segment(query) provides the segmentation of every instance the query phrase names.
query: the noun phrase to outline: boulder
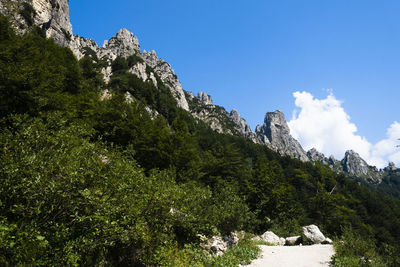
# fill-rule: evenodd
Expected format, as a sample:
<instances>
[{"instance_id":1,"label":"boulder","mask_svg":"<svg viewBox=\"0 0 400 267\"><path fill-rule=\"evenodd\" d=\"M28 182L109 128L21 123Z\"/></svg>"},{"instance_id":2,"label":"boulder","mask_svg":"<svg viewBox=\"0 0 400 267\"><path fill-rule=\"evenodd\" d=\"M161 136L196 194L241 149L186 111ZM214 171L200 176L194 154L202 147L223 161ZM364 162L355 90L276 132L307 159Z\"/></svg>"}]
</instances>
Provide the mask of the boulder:
<instances>
[{"instance_id":1,"label":"boulder","mask_svg":"<svg viewBox=\"0 0 400 267\"><path fill-rule=\"evenodd\" d=\"M300 244L302 240L301 236L294 236L292 237L287 237L285 240L285 245L290 246L298 245Z\"/></svg>"},{"instance_id":2,"label":"boulder","mask_svg":"<svg viewBox=\"0 0 400 267\"><path fill-rule=\"evenodd\" d=\"M322 243L323 244L332 244L333 242L330 238L326 238Z\"/></svg>"},{"instance_id":3,"label":"boulder","mask_svg":"<svg viewBox=\"0 0 400 267\"><path fill-rule=\"evenodd\" d=\"M239 240L238 233L234 232L229 235L224 236L223 239L225 243L226 243L228 247L233 247L234 245L238 244Z\"/></svg>"},{"instance_id":4,"label":"boulder","mask_svg":"<svg viewBox=\"0 0 400 267\"><path fill-rule=\"evenodd\" d=\"M223 255L225 251L229 248L233 247L235 245L239 242L239 238L237 233L231 233L230 235L222 236L224 237L218 236L214 236L208 239L205 236L199 235L200 241L200 246L202 247L210 253L219 256Z\"/></svg>"},{"instance_id":5,"label":"boulder","mask_svg":"<svg viewBox=\"0 0 400 267\"><path fill-rule=\"evenodd\" d=\"M270 231L266 231L261 237L261 240L271 244L272 245L276 245L281 246L285 244L285 239L283 238L279 238L277 235Z\"/></svg>"},{"instance_id":6,"label":"boulder","mask_svg":"<svg viewBox=\"0 0 400 267\"><path fill-rule=\"evenodd\" d=\"M314 244L320 244L326 240L325 236L322 233L316 225L310 225L302 228L302 232L305 239L310 242Z\"/></svg>"}]
</instances>

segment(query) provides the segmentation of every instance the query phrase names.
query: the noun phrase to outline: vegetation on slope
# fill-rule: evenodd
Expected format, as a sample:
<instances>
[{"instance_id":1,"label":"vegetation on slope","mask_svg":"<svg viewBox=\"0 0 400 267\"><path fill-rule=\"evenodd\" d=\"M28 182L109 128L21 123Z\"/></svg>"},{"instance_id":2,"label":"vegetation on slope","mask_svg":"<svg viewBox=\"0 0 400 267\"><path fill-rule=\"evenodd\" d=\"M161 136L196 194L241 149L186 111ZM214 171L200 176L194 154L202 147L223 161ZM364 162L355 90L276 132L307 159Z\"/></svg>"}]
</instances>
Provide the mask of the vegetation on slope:
<instances>
[{"instance_id":1,"label":"vegetation on slope","mask_svg":"<svg viewBox=\"0 0 400 267\"><path fill-rule=\"evenodd\" d=\"M99 71L103 63L88 56L78 62L69 50L58 46L34 31L23 36L17 36L10 28L6 18L0 18L0 266L99 265L133 266L143 264L150 266L232 266L254 257L258 251L246 240L221 258L214 258L204 254L200 247L198 234L209 236L240 230L259 234L273 227L281 236L296 232L299 226L313 223L319 225L326 234L342 236L344 227L352 227L352 232L371 243L375 252L387 266L399 266L400 214L400 201L373 192L319 164L304 163L287 157L281 157L264 146L257 145L243 138L215 133L208 126L177 107L171 94L158 78L157 87L128 73L129 61L119 58L109 85L104 84ZM113 98L100 101L100 95L105 88L111 91ZM153 118L147 110L148 106L162 115ZM126 101L126 91L137 99L131 103Z\"/></svg>"}]
</instances>

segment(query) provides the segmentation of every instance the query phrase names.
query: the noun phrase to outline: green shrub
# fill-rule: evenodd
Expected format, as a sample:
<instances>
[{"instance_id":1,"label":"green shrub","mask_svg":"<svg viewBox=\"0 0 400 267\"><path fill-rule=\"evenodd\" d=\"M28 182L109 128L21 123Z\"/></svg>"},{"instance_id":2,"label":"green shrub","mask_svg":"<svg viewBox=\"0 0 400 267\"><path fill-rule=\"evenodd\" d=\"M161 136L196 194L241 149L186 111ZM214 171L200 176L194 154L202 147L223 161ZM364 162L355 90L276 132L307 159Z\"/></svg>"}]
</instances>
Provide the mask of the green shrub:
<instances>
[{"instance_id":1,"label":"green shrub","mask_svg":"<svg viewBox=\"0 0 400 267\"><path fill-rule=\"evenodd\" d=\"M24 2L21 4L21 8L19 12L19 13L25 20L28 26L32 26L34 21L34 17L36 16L36 12L32 5L28 3Z\"/></svg>"},{"instance_id":2,"label":"green shrub","mask_svg":"<svg viewBox=\"0 0 400 267\"><path fill-rule=\"evenodd\" d=\"M378 253L374 240L370 238L363 237L359 234L352 228L346 227L343 231L340 241L335 241L334 245L336 253L333 259L333 266L341 267L372 266L388 266L384 264L381 257Z\"/></svg>"}]
</instances>

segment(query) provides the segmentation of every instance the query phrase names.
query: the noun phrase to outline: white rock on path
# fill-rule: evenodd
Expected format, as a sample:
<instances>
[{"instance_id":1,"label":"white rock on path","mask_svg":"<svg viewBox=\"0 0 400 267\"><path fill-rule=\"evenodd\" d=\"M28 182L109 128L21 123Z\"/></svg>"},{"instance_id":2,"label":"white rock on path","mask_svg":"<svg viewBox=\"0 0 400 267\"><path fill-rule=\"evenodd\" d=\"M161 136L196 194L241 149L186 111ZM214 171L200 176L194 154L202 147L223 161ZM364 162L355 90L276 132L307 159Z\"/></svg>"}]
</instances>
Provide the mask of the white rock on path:
<instances>
[{"instance_id":1,"label":"white rock on path","mask_svg":"<svg viewBox=\"0 0 400 267\"><path fill-rule=\"evenodd\" d=\"M325 236L322 233L319 228L315 225L310 225L308 226L304 226L302 229L303 236L309 241L310 241L314 244L320 244L326 240Z\"/></svg>"},{"instance_id":2,"label":"white rock on path","mask_svg":"<svg viewBox=\"0 0 400 267\"><path fill-rule=\"evenodd\" d=\"M261 237L261 240L269 243L273 245L283 246L285 243L285 239L283 238L279 238L277 235L270 231L266 231Z\"/></svg>"}]
</instances>

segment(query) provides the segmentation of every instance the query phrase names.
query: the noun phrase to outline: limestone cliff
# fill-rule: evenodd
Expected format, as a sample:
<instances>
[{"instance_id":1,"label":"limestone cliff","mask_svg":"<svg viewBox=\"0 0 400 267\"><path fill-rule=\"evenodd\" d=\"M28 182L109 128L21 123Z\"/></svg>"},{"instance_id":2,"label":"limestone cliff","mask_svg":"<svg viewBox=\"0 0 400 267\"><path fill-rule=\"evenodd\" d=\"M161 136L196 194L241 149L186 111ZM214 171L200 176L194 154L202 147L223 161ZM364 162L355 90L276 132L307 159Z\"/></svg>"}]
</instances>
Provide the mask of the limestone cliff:
<instances>
[{"instance_id":1,"label":"limestone cliff","mask_svg":"<svg viewBox=\"0 0 400 267\"><path fill-rule=\"evenodd\" d=\"M281 111L278 110L274 112L267 112L262 126L258 125L256 129L256 133L263 143L280 154L289 156L304 161L310 161L306 153L301 146L297 140L292 137L284 115Z\"/></svg>"},{"instance_id":2,"label":"limestone cliff","mask_svg":"<svg viewBox=\"0 0 400 267\"><path fill-rule=\"evenodd\" d=\"M31 26L34 25L38 26L48 38L52 38L60 45L67 47L72 37L72 28L69 16L69 7L68 0L0 0L0 13L9 16L16 30L23 33Z\"/></svg>"}]
</instances>

